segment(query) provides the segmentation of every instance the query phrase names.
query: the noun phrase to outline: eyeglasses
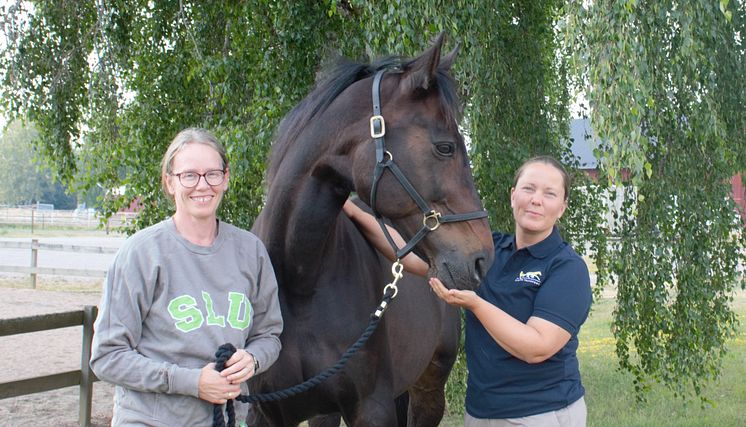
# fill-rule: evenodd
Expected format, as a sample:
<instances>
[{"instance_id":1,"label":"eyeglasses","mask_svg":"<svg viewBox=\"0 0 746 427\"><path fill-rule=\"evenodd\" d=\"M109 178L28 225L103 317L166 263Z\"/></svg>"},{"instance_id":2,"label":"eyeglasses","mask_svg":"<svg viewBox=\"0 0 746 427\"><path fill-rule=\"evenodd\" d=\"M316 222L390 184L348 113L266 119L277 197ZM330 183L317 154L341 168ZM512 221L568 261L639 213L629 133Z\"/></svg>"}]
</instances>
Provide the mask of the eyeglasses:
<instances>
[{"instance_id":1,"label":"eyeglasses","mask_svg":"<svg viewBox=\"0 0 746 427\"><path fill-rule=\"evenodd\" d=\"M221 170L211 170L201 174L194 172L171 173L172 176L177 176L181 185L187 188L192 188L198 185L200 178L204 177L207 184L211 186L216 186L222 184L225 178L225 171Z\"/></svg>"}]
</instances>

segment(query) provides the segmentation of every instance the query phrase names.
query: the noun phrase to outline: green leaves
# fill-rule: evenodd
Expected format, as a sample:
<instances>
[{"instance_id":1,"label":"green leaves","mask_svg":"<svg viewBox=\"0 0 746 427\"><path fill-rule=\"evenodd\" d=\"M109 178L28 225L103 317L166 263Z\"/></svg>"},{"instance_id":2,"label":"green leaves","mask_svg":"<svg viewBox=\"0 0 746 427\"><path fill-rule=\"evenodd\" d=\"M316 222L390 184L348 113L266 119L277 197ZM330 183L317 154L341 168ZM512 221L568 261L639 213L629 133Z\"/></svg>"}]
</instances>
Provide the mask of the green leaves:
<instances>
[{"instance_id":1,"label":"green leaves","mask_svg":"<svg viewBox=\"0 0 746 427\"><path fill-rule=\"evenodd\" d=\"M734 130L744 123L743 113L738 110L746 95L744 84L735 82L732 72L743 67L743 51L733 44L734 30L720 17L728 2L721 2L721 12L703 2L654 2L619 8L617 2L597 2L587 10L578 11L577 22L584 22L587 58L579 58L587 72L593 125L603 142L598 151L608 180L629 187L618 199L623 207L613 226L621 241L611 252L611 280L618 289L614 325L620 366L636 375L635 388L642 393L651 381L661 382L679 395L700 394L704 385L716 378L727 340L734 331L735 319L728 303L738 283L737 265L744 265L742 227L734 218L729 180L744 167L731 159L744 158L744 133Z\"/></svg>"},{"instance_id":2,"label":"green leaves","mask_svg":"<svg viewBox=\"0 0 746 427\"><path fill-rule=\"evenodd\" d=\"M675 179L688 180L690 187L702 185L704 192L719 192L717 200L710 200L700 191L678 192L665 177L646 182L639 192L648 194L648 198L632 200L632 191L624 195L624 208L619 219L622 238L614 253L611 271L613 280L618 289L613 331L617 339L617 351L621 367L635 374L635 388L642 393L651 381L661 382L683 398L692 391L699 396L703 386L717 378L727 341L735 333L736 320L729 306L735 285L738 281L737 266L744 259L735 249L744 242L733 239L733 216L728 220L721 216L733 211L731 202L716 180L694 184L695 174L678 169ZM670 167L691 169L692 164L686 160ZM696 204L697 209L686 208Z\"/></svg>"},{"instance_id":3,"label":"green leaves","mask_svg":"<svg viewBox=\"0 0 746 427\"><path fill-rule=\"evenodd\" d=\"M729 0L721 0L720 3L720 10L723 14L725 16L726 20L730 22L731 21L733 16L731 11L727 10L728 4L729 4Z\"/></svg>"},{"instance_id":4,"label":"green leaves","mask_svg":"<svg viewBox=\"0 0 746 427\"><path fill-rule=\"evenodd\" d=\"M0 53L1 104L5 114L29 118L39 129L38 151L50 162L59 177L89 191L103 187L102 209L108 216L136 201L143 209L130 232L165 218L173 209L160 190L159 161L171 138L185 126L202 126L214 131L227 148L231 165L231 182L219 214L223 219L248 228L262 207L264 170L274 131L284 114L309 92L318 71L340 54L361 61L388 54L414 55L442 30L448 33L445 51L460 43L460 51L453 70L461 86L465 108L464 132L468 136L475 179L494 229L513 230L509 193L515 168L532 155L553 154L571 168L577 184L560 229L578 251L591 257L596 266L597 296L609 283L619 290L614 328L621 367L633 373L641 394L651 381L660 381L683 395L700 393L703 385L715 377L734 321L728 297L739 282L735 267L744 263L744 232L734 218L728 180L746 165L745 15L742 1L696 2L631 0L486 2L414 0L291 2L260 1L222 2L113 0L101 3L36 1L32 9L21 1L7 6L3 23L6 41ZM600 163L600 180L589 180L571 154L568 128L572 99L584 93L597 144L593 151Z\"/></svg>"}]
</instances>

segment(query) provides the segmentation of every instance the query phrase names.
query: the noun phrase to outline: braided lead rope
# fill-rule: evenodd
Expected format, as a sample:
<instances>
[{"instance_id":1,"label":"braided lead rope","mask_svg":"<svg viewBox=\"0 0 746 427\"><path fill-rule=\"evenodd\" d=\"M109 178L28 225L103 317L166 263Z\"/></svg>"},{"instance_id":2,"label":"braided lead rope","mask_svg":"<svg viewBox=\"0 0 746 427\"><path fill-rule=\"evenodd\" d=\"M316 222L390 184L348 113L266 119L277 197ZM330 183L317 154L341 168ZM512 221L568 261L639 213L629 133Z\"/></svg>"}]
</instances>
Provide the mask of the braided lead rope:
<instances>
[{"instance_id":1,"label":"braided lead rope","mask_svg":"<svg viewBox=\"0 0 746 427\"><path fill-rule=\"evenodd\" d=\"M393 281L384 288L384 297L374 313L370 316L371 320L363 333L353 345L348 348L336 364L300 384L273 392L255 395L239 395L234 399L247 403L278 401L307 391L318 385L341 370L352 356L364 345L376 329L381 320L382 316L390 302L397 294L396 282L401 278L401 268ZM220 346L216 354L217 361L215 367L218 371L222 370L226 361L235 353L236 349L232 344L227 343ZM213 427L225 427L222 405L214 404L213 411ZM228 414L228 422L227 427L235 427L235 417L232 399L226 403L226 410ZM401 264L396 263L392 270L393 272L396 266Z\"/></svg>"},{"instance_id":2,"label":"braided lead rope","mask_svg":"<svg viewBox=\"0 0 746 427\"><path fill-rule=\"evenodd\" d=\"M215 355L216 357L215 370L220 372L225 368L225 364L230 357L235 353L236 349L232 344L228 343L220 346ZM223 414L223 405L215 404L213 406L213 426L225 426L225 422ZM235 412L232 399L226 402L226 411L228 415L228 427L234 427L235 423Z\"/></svg>"}]
</instances>

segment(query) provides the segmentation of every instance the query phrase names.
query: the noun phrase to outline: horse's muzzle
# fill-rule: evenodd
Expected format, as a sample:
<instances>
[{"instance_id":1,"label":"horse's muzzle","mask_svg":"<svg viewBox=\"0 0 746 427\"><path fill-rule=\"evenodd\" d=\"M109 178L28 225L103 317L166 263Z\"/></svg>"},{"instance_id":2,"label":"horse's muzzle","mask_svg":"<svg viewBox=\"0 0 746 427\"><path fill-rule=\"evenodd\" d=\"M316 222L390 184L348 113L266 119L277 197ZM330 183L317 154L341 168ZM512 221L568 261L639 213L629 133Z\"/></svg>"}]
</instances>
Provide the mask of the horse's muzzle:
<instances>
[{"instance_id":1,"label":"horse's muzzle","mask_svg":"<svg viewBox=\"0 0 746 427\"><path fill-rule=\"evenodd\" d=\"M493 257L493 253L482 250L473 253L460 255L456 253L452 252L444 256L438 256L431 274L439 278L448 289L474 290L480 285L492 263Z\"/></svg>"}]
</instances>

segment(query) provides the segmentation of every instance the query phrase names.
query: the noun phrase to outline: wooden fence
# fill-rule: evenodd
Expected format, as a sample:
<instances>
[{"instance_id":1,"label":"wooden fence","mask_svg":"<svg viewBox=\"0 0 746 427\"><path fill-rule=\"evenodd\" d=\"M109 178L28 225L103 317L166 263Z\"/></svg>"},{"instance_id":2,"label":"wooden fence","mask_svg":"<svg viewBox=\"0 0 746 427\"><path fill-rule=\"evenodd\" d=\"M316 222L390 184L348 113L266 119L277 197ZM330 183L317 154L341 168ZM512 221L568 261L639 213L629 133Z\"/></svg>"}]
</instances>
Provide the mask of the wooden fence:
<instances>
[{"instance_id":1,"label":"wooden fence","mask_svg":"<svg viewBox=\"0 0 746 427\"><path fill-rule=\"evenodd\" d=\"M25 379L0 384L0 399L15 397L77 385L79 386L79 422L81 426L87 427L91 426L92 390L93 382L98 381L89 366L93 333L93 324L97 315L97 306L86 306L83 310L0 320L0 336L4 336L48 330L73 326L83 325L83 337L80 370L70 371L56 374Z\"/></svg>"},{"instance_id":2,"label":"wooden fence","mask_svg":"<svg viewBox=\"0 0 746 427\"><path fill-rule=\"evenodd\" d=\"M36 229L55 228L72 228L91 229L104 228L106 231L118 229L130 223L135 218L137 214L132 212L120 212L115 214L107 220L105 224L102 224L102 220L97 212L85 210L80 211L72 210L49 210L26 208L16 208L0 207L0 224L30 226L32 233Z\"/></svg>"},{"instance_id":3,"label":"wooden fence","mask_svg":"<svg viewBox=\"0 0 746 427\"><path fill-rule=\"evenodd\" d=\"M101 270L62 268L40 267L37 264L39 250L45 250L84 253L105 254L113 254L117 252L118 248L106 247L57 244L39 243L37 239L33 239L29 242L0 241L0 249L4 248L17 249L30 249L30 263L29 267L0 265L0 272L4 272L30 274L31 288L36 288L36 284L37 274L59 275L66 276L105 277L107 271Z\"/></svg>"}]
</instances>

